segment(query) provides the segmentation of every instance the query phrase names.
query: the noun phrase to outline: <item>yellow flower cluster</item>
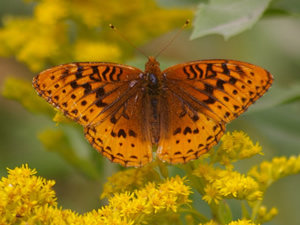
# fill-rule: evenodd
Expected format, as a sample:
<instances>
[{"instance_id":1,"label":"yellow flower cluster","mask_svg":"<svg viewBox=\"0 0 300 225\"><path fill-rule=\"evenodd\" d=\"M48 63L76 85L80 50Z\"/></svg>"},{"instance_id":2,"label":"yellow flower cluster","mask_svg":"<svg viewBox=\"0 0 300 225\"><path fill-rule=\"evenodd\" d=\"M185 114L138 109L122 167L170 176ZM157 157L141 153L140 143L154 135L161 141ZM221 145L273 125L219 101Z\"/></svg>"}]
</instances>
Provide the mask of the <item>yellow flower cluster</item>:
<instances>
[{"instance_id":1,"label":"yellow flower cluster","mask_svg":"<svg viewBox=\"0 0 300 225\"><path fill-rule=\"evenodd\" d=\"M57 207L55 193L52 188L55 183L54 181L48 181L43 178L35 176L36 171L29 169L27 165L21 167L10 170L7 178L3 177L0 183L0 224L6 225L11 224L88 224L136 224L156 222L162 221L166 222L171 217L183 206L191 202L188 197L191 194L190 187L185 185L185 179L178 176L166 180L157 186L155 183L149 183L143 188L138 189L133 192L125 192L120 194L116 194L109 199L109 205L103 207L97 210L80 215L70 210L64 210Z\"/></svg>"},{"instance_id":2,"label":"yellow flower cluster","mask_svg":"<svg viewBox=\"0 0 300 225\"><path fill-rule=\"evenodd\" d=\"M244 132L240 131L234 131L233 133L227 132L221 139L221 144L217 151L218 153L214 156L216 157L214 160L219 162L227 167L231 168L232 164L231 163L236 161L238 160L250 158L255 155L257 154L261 154L262 149L259 145L258 143L254 144L253 143L249 137Z\"/></svg>"},{"instance_id":3,"label":"yellow flower cluster","mask_svg":"<svg viewBox=\"0 0 300 225\"><path fill-rule=\"evenodd\" d=\"M128 192L117 194L113 197L109 199L110 204L98 211L98 215L107 215L104 221L108 224L118 224L125 219L128 223L133 222L136 224L145 223L147 222L151 224L155 221L166 221L171 212L177 212L180 206L192 202L187 198L191 194L190 187L184 185L185 179L178 176L168 179L163 183L159 184L157 188L155 183L148 183L144 188L136 190L132 193Z\"/></svg>"},{"instance_id":4,"label":"yellow flower cluster","mask_svg":"<svg viewBox=\"0 0 300 225\"><path fill-rule=\"evenodd\" d=\"M194 171L194 174L204 180L205 185L204 189L205 195L201 198L210 204L213 202L217 205L221 199L227 198L244 199L250 201L261 200L263 193L259 190L259 186L255 180L249 176L243 175L235 171L223 170L219 168L215 168L211 165L205 164L201 164L198 169Z\"/></svg>"},{"instance_id":5,"label":"yellow flower cluster","mask_svg":"<svg viewBox=\"0 0 300 225\"><path fill-rule=\"evenodd\" d=\"M147 166L139 168L133 169L129 169L122 171L120 171L116 173L110 177L108 177L108 182L104 184L103 193L102 191L101 198L103 198L109 197L117 193L119 193L127 191L133 191L136 189L143 187L146 183L151 182L160 182L162 181L159 175L154 169L152 165L147 165Z\"/></svg>"},{"instance_id":6,"label":"yellow flower cluster","mask_svg":"<svg viewBox=\"0 0 300 225\"><path fill-rule=\"evenodd\" d=\"M89 0L83 1L63 0L40 0L36 2L32 17L19 17L7 16L3 21L3 28L0 29L0 55L5 56L15 56L18 60L27 64L32 71L39 71L53 65L74 61L119 61L130 55L134 50L109 28L110 23L114 24L122 30L126 35L129 40L137 45L148 41L154 37L173 28L178 28L188 18L192 17L192 11L188 9L164 9L158 6L154 0L145 1L133 0L121 0L107 1Z\"/></svg>"},{"instance_id":7,"label":"yellow flower cluster","mask_svg":"<svg viewBox=\"0 0 300 225\"><path fill-rule=\"evenodd\" d=\"M233 166L232 162L243 159L249 158L256 154L261 154L261 148L256 142L255 146L248 136L243 132L234 131L233 133L227 132L221 139L221 144L216 152L212 151L209 152L210 156L210 163L202 161L193 172L194 175L200 178L201 184L199 190L203 195L202 199L206 201L209 204L219 204L220 200L231 198L252 201L261 200L263 195L256 180L249 176L244 175L236 171L233 171ZM225 165L226 169L222 169L214 166L215 163L220 163L221 165Z\"/></svg>"},{"instance_id":8,"label":"yellow flower cluster","mask_svg":"<svg viewBox=\"0 0 300 225\"><path fill-rule=\"evenodd\" d=\"M22 223L37 224L35 223L50 224L135 224L161 222L179 219L181 213L185 213L185 219L194 222L193 216L203 221L209 221L206 217L193 209L183 207L190 204L189 196L193 187L202 195L202 199L208 203L215 219L204 224L211 225L218 223L227 224L243 224L262 223L272 220L278 213L276 208L268 209L262 205L263 194L273 182L283 177L300 172L300 156L287 159L285 157L275 158L270 162L262 162L260 166L253 167L247 175L242 174L227 167L223 168L217 167L215 163L204 161L210 159L215 159L212 154L211 157L182 166L189 178L189 186L184 185L185 179L178 176L171 178L163 179L157 169L164 164L158 161L138 169L129 169L118 172L107 180L101 198L108 197L109 205L85 214L79 215L70 210L63 210L57 207L55 194L52 189L54 182L35 176L36 171L29 169L27 165L9 171L9 178L2 178L0 185L0 224ZM47 148L59 151L64 158L71 157L71 164L77 167L83 167L86 174L97 176L95 170L89 167L87 162L82 161L75 155L65 151L70 147L62 134L48 132L45 137L51 136L51 141L55 137L55 143L60 143L58 147L49 143ZM241 202L244 220L232 221L230 209L224 202L225 199L231 199L248 200ZM230 137L227 133L227 142ZM248 212L250 206L252 213ZM167 166L162 169L167 170ZM244 205L248 202L248 206Z\"/></svg>"},{"instance_id":9,"label":"yellow flower cluster","mask_svg":"<svg viewBox=\"0 0 300 225\"><path fill-rule=\"evenodd\" d=\"M254 223L249 220L236 220L238 221L233 221L229 223L225 224L228 225L259 225L255 223ZM220 224L212 220L206 223L201 223L198 225L218 225Z\"/></svg>"},{"instance_id":10,"label":"yellow flower cluster","mask_svg":"<svg viewBox=\"0 0 300 225\"><path fill-rule=\"evenodd\" d=\"M216 217L218 222L212 221L205 224L218 224L224 216L220 215L220 210L231 218L231 213L229 208L220 200L235 198L233 199L247 200L248 206L252 209L252 213L249 213L245 203L241 202L243 210L243 216L244 220L230 222L221 221L225 224L256 224L264 223L273 219L278 213L277 209L274 207L268 210L262 203L263 196L269 186L275 181L283 177L294 174L300 173L300 156L296 157L293 156L288 159L285 157L275 158L270 162L262 162L259 166L255 166L245 175L233 170L232 162L250 157L256 154L261 154L261 148L257 143L254 145L247 135L242 132L235 132L231 133L227 132L221 140L221 144L216 152L210 152L210 158L202 159L201 163L196 164L193 174L198 178L198 182L193 182L194 186L202 195L202 199L206 201L211 207L214 217ZM216 166L216 162L225 165L225 169Z\"/></svg>"},{"instance_id":11,"label":"yellow flower cluster","mask_svg":"<svg viewBox=\"0 0 300 225\"><path fill-rule=\"evenodd\" d=\"M264 206L260 206L257 213L257 221L260 223L264 223L272 220L278 213L277 207L276 209L275 207L271 208L268 212L267 210L268 209Z\"/></svg>"},{"instance_id":12,"label":"yellow flower cluster","mask_svg":"<svg viewBox=\"0 0 300 225\"><path fill-rule=\"evenodd\" d=\"M300 156L296 157L295 156L291 156L288 160L286 157L276 157L272 159L272 162L268 162L266 161L261 163L259 167L255 166L249 171L248 175L252 176L258 183L260 187L260 190L264 191L272 184L279 179L285 177L289 175L298 174L300 171Z\"/></svg>"},{"instance_id":13,"label":"yellow flower cluster","mask_svg":"<svg viewBox=\"0 0 300 225\"><path fill-rule=\"evenodd\" d=\"M55 193L52 188L56 182L51 180L48 181L43 178L35 176L36 172L37 171L29 169L27 165L24 165L20 168L16 168L13 170L8 170L9 174L7 178L3 177L0 183L0 224L15 224L22 219L26 219L31 218L34 214L35 209L43 206L50 206L54 207L57 205L56 200Z\"/></svg>"}]
</instances>

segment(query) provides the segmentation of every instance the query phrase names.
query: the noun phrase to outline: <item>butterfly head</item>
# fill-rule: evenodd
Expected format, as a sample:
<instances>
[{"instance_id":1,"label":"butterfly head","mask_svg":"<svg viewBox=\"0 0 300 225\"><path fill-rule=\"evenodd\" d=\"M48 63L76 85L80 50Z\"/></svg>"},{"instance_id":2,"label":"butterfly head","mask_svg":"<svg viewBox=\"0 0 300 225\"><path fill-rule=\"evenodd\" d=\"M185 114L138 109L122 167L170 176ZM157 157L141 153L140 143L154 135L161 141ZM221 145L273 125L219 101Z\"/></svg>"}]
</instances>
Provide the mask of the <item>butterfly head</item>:
<instances>
[{"instance_id":1,"label":"butterfly head","mask_svg":"<svg viewBox=\"0 0 300 225\"><path fill-rule=\"evenodd\" d=\"M154 57L150 56L148 57L148 61L145 66L145 74L153 74L159 77L160 77L161 72L160 68L160 64L159 63Z\"/></svg>"}]
</instances>

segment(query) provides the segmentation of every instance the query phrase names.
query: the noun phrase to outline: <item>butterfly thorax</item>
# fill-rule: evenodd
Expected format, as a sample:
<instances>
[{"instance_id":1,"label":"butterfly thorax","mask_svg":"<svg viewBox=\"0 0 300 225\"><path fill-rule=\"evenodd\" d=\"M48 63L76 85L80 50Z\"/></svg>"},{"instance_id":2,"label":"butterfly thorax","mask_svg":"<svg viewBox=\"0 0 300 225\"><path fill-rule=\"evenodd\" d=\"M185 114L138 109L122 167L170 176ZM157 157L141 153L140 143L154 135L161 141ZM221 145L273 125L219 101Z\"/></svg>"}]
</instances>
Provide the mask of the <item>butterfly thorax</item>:
<instances>
[{"instance_id":1,"label":"butterfly thorax","mask_svg":"<svg viewBox=\"0 0 300 225\"><path fill-rule=\"evenodd\" d=\"M161 88L161 75L160 64L158 63L154 57L149 57L149 59L145 66L145 71L144 75L146 76L145 78L147 82L147 91L149 94L150 95L159 95Z\"/></svg>"},{"instance_id":2,"label":"butterfly thorax","mask_svg":"<svg viewBox=\"0 0 300 225\"><path fill-rule=\"evenodd\" d=\"M145 66L145 72L144 74L146 82L146 89L147 101L149 104L150 108L145 110L149 112L148 116L152 142L152 144L158 144L160 133L160 116L159 112L161 111L160 108L162 86L161 79L162 76L160 68L160 64L156 60L154 57L149 57L147 62Z\"/></svg>"}]
</instances>

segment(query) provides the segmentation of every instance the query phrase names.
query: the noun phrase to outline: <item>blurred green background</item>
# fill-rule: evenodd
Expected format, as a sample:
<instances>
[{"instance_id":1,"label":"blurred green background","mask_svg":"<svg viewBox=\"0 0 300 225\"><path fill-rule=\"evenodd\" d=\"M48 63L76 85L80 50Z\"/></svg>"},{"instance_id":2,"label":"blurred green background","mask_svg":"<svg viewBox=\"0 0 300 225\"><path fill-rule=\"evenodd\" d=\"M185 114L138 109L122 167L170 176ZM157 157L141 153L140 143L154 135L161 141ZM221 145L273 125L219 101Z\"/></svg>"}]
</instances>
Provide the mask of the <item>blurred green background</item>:
<instances>
[{"instance_id":1,"label":"blurred green background","mask_svg":"<svg viewBox=\"0 0 300 225\"><path fill-rule=\"evenodd\" d=\"M242 130L247 133L254 142L258 141L263 148L264 156L258 156L237 164L240 171L246 171L253 165L265 160L270 160L276 156L284 156L299 155L300 149L300 44L300 6L295 1L291 1L294 5L283 4L284 1L278 1L277 5L250 29L243 32L226 40L221 36L214 34L191 40L192 24L158 57L163 69L171 65L193 60L210 59L232 59L244 61L258 65L270 71L274 77L274 84L265 96L261 99L244 114L227 126L227 131ZM59 205L83 213L99 207L104 203L99 200L103 183L109 175L120 168L114 165L90 148L83 136L83 129L78 126L74 130L72 126L63 124L58 126L66 131L72 138L72 144L80 149L79 153L84 159L92 150L102 163L100 169L103 175L98 179L94 180L86 177L55 153L46 151L36 136L46 128L56 129L55 124L49 117L31 113L26 110L17 102L6 99L0 96L0 121L0 176L7 176L6 168L14 168L28 162L30 168L36 168L40 176L56 180L55 190L57 193ZM264 202L267 207L278 207L279 215L270 224L299 224L300 218L299 210L300 206L300 196L299 192L300 182L300 174L282 179L274 185L267 191ZM36 73L31 72L28 67L16 60L13 56L0 58L0 83L2 87L6 78L11 76L31 82ZM0 0L0 17L4 19L7 15L28 16L32 14L36 1L26 4L19 0ZM148 55L156 55L173 36L178 29L170 29L169 31L156 35L147 42L137 46ZM159 0L158 4L163 8L172 6L191 10L192 15L196 12L198 1L173 1L171 6L168 1ZM147 59L133 49L129 57L122 59L123 63L129 64L143 69ZM158 24L164 23L164 21L153 18L148 18ZM119 28L125 36L132 31ZM121 40L126 49L131 49L125 41ZM115 39L121 39L117 34L111 31ZM193 24L194 18L190 18Z\"/></svg>"}]
</instances>

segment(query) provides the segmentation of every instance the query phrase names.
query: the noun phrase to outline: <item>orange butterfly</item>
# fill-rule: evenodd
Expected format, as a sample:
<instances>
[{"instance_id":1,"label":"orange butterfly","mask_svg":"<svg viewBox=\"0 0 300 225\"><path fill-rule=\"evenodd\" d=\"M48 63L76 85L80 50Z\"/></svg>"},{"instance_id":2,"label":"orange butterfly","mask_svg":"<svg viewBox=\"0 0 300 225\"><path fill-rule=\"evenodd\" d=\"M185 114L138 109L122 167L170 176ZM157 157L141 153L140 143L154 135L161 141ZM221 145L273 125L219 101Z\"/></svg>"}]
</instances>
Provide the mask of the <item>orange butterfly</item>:
<instances>
[{"instance_id":1,"label":"orange butterfly","mask_svg":"<svg viewBox=\"0 0 300 225\"><path fill-rule=\"evenodd\" d=\"M131 66L121 64L100 62L74 63L65 64L51 68L42 72L33 79L33 86L41 96L71 119L84 126L85 136L92 146L110 160L127 167L140 167L152 161L152 146L157 146L156 154L158 158L171 164L184 163L197 158L208 151L211 147L217 144L225 130L225 125L246 111L248 107L264 94L272 84L273 78L269 72L260 67L248 63L232 60L203 60L184 63L170 67L161 72L159 62L153 57L149 57L145 67L145 72Z\"/></svg>"}]
</instances>

